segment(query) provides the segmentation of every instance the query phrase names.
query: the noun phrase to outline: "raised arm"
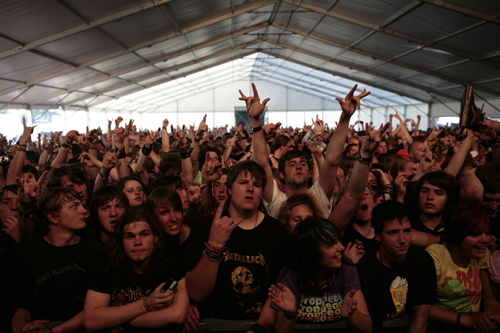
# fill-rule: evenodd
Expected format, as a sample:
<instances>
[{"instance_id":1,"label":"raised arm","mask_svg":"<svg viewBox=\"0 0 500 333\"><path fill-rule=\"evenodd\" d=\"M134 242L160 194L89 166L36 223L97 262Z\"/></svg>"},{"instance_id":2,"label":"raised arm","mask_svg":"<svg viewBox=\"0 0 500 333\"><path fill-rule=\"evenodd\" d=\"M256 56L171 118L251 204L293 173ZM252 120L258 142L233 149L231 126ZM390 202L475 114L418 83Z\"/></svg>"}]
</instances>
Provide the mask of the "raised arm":
<instances>
[{"instance_id":1,"label":"raised arm","mask_svg":"<svg viewBox=\"0 0 500 333\"><path fill-rule=\"evenodd\" d=\"M366 123L366 135L363 141L359 157L355 164L347 187L346 192L335 207L329 219L342 232L344 232L349 222L357 207L363 198L368 181L371 161L376 150L381 140L381 135L388 127L390 123L387 123L378 130L374 131L370 131L370 126Z\"/></svg>"},{"instance_id":2,"label":"raised arm","mask_svg":"<svg viewBox=\"0 0 500 333\"><path fill-rule=\"evenodd\" d=\"M330 198L336 185L336 177L337 169L342 153L349 125L350 118L356 110L360 108L360 103L361 99L371 94L364 89L359 95L355 96L354 93L356 91L357 85L355 85L347 95L343 101L341 98L336 98L342 109L342 113L339 120L338 125L334 133L325 153L325 160L320 170L320 174L319 183L328 199Z\"/></svg>"},{"instance_id":3,"label":"raised arm","mask_svg":"<svg viewBox=\"0 0 500 333\"><path fill-rule=\"evenodd\" d=\"M23 129L24 127L23 133L19 141L19 145L15 156L8 170L6 180L6 185L15 184L16 182L16 177L20 177L22 169L26 156L26 151L28 142L35 126L31 127L26 125L26 120L23 116Z\"/></svg>"},{"instance_id":4,"label":"raised arm","mask_svg":"<svg viewBox=\"0 0 500 333\"><path fill-rule=\"evenodd\" d=\"M261 104L259 95L255 85L252 83L253 92L254 96L245 96L241 90L239 91L241 96L239 99L245 101L248 114L250 118L251 127L256 131L252 133L252 140L254 152L252 158L260 165L264 168L268 180L263 191L263 197L266 202L271 202L273 194L273 176L271 167L269 164L269 156L267 147L268 147L262 125L260 115L264 110L267 103L270 99L266 98Z\"/></svg>"}]
</instances>

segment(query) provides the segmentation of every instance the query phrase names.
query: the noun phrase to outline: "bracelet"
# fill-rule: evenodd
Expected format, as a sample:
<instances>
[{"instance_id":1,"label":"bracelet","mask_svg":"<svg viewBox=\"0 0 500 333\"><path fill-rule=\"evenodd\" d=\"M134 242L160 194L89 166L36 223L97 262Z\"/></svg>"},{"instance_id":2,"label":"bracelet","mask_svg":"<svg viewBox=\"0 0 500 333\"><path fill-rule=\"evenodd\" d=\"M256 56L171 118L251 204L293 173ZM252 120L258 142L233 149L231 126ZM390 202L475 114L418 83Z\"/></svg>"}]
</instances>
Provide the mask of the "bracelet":
<instances>
[{"instance_id":1,"label":"bracelet","mask_svg":"<svg viewBox=\"0 0 500 333\"><path fill-rule=\"evenodd\" d=\"M456 326L459 327L461 326L460 321L462 314L463 313L458 313L457 315L456 322Z\"/></svg>"},{"instance_id":2,"label":"bracelet","mask_svg":"<svg viewBox=\"0 0 500 333\"><path fill-rule=\"evenodd\" d=\"M393 194L393 189L391 188L384 188L383 191L384 194L388 194L391 195Z\"/></svg>"},{"instance_id":3,"label":"bracelet","mask_svg":"<svg viewBox=\"0 0 500 333\"><path fill-rule=\"evenodd\" d=\"M139 305L142 310L146 313L148 312L143 306L141 303L143 302L139 301Z\"/></svg>"},{"instance_id":4,"label":"bracelet","mask_svg":"<svg viewBox=\"0 0 500 333\"><path fill-rule=\"evenodd\" d=\"M88 145L89 149L95 149L98 147L96 145L94 146L89 145L89 147Z\"/></svg>"},{"instance_id":5,"label":"bracelet","mask_svg":"<svg viewBox=\"0 0 500 333\"><path fill-rule=\"evenodd\" d=\"M106 177L105 177L101 174L101 170L100 169L99 174L103 180L108 180L106 179L110 176L109 175Z\"/></svg>"},{"instance_id":6,"label":"bracelet","mask_svg":"<svg viewBox=\"0 0 500 333\"><path fill-rule=\"evenodd\" d=\"M267 333L267 332L266 328L261 325L262 324L256 323L250 328L250 331L253 331L255 333Z\"/></svg>"},{"instance_id":7,"label":"bracelet","mask_svg":"<svg viewBox=\"0 0 500 333\"><path fill-rule=\"evenodd\" d=\"M195 137L194 141L199 143L200 141L201 143L201 138Z\"/></svg>"},{"instance_id":8,"label":"bracelet","mask_svg":"<svg viewBox=\"0 0 500 333\"><path fill-rule=\"evenodd\" d=\"M185 159L190 157L193 150L193 148L189 145L185 147L180 149L181 158L184 159Z\"/></svg>"},{"instance_id":9,"label":"bracelet","mask_svg":"<svg viewBox=\"0 0 500 333\"><path fill-rule=\"evenodd\" d=\"M207 259L213 262L221 262L224 256L222 255L218 255L214 253L211 253L209 252L205 249L202 253Z\"/></svg>"},{"instance_id":10,"label":"bracelet","mask_svg":"<svg viewBox=\"0 0 500 333\"><path fill-rule=\"evenodd\" d=\"M206 248L207 246L210 250L215 251L219 251L223 252L226 248L219 247L209 242L207 242L206 244L205 242Z\"/></svg>"},{"instance_id":11,"label":"bracelet","mask_svg":"<svg viewBox=\"0 0 500 333\"><path fill-rule=\"evenodd\" d=\"M290 320L295 320L297 316L297 311L293 313L288 312L284 312L286 318Z\"/></svg>"},{"instance_id":12,"label":"bracelet","mask_svg":"<svg viewBox=\"0 0 500 333\"><path fill-rule=\"evenodd\" d=\"M167 128L163 126L162 129L167 130Z\"/></svg>"},{"instance_id":13,"label":"bracelet","mask_svg":"<svg viewBox=\"0 0 500 333\"><path fill-rule=\"evenodd\" d=\"M147 297L143 299L143 301L146 311L149 312L151 311L148 304L147 299Z\"/></svg>"},{"instance_id":14,"label":"bracelet","mask_svg":"<svg viewBox=\"0 0 500 333\"><path fill-rule=\"evenodd\" d=\"M22 147L24 148L18 148L17 151L19 151L26 152L26 150L27 152L26 147Z\"/></svg>"},{"instance_id":15,"label":"bracelet","mask_svg":"<svg viewBox=\"0 0 500 333\"><path fill-rule=\"evenodd\" d=\"M366 165L370 165L372 160L372 158L362 158L361 155L358 155L356 158L358 162L360 162L362 164Z\"/></svg>"},{"instance_id":16,"label":"bracelet","mask_svg":"<svg viewBox=\"0 0 500 333\"><path fill-rule=\"evenodd\" d=\"M146 155L144 156L149 156L152 150L151 146L150 148L148 148L144 145L142 149L142 154Z\"/></svg>"},{"instance_id":17,"label":"bracelet","mask_svg":"<svg viewBox=\"0 0 500 333\"><path fill-rule=\"evenodd\" d=\"M500 143L500 140L497 136L497 138L493 140L488 142L490 145L496 145Z\"/></svg>"},{"instance_id":18,"label":"bracelet","mask_svg":"<svg viewBox=\"0 0 500 333\"><path fill-rule=\"evenodd\" d=\"M251 128L251 133L253 134L262 132L263 128L262 125L260 125L254 128Z\"/></svg>"},{"instance_id":19,"label":"bracelet","mask_svg":"<svg viewBox=\"0 0 500 333\"><path fill-rule=\"evenodd\" d=\"M62 143L62 149L65 150L69 150L70 148L70 146L64 143L63 145Z\"/></svg>"}]
</instances>

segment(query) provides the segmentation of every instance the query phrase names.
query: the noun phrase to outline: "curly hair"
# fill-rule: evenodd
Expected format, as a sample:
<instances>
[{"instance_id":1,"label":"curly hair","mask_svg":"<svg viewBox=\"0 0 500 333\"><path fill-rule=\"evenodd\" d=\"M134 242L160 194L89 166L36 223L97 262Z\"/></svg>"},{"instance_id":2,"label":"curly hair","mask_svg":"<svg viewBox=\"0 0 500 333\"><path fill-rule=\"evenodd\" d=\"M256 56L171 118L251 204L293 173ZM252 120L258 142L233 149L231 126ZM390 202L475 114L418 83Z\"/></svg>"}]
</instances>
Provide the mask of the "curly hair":
<instances>
[{"instance_id":1,"label":"curly hair","mask_svg":"<svg viewBox=\"0 0 500 333\"><path fill-rule=\"evenodd\" d=\"M132 262L125 252L123 243L124 231L127 225L137 222L146 222L150 226L153 236L159 238L156 243L148 265L146 269L143 273L147 282L154 281L159 278L163 277L165 268L167 264L166 257L162 246L161 231L158 220L154 214L145 209L139 208L132 208L115 227L111 236L111 240L108 245L109 249L108 254L108 260L106 268L108 279L114 290L124 285L131 285L135 282L136 276L133 269Z\"/></svg>"},{"instance_id":2,"label":"curly hair","mask_svg":"<svg viewBox=\"0 0 500 333\"><path fill-rule=\"evenodd\" d=\"M315 201L311 196L306 193L301 194L296 194L289 197L281 206L278 215L277 219L281 222L286 225L290 218L291 212L294 207L301 205L305 205L313 211L314 217L317 217L316 212L320 211L319 210Z\"/></svg>"}]
</instances>

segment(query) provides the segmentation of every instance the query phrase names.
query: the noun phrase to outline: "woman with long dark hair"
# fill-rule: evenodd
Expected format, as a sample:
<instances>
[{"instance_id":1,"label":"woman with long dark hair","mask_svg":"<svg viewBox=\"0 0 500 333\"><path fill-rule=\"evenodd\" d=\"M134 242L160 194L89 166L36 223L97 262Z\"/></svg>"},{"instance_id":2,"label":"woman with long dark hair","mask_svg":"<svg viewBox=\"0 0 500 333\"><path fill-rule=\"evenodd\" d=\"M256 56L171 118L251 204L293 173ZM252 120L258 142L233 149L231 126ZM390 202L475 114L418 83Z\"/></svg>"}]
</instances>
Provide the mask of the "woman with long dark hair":
<instances>
[{"instance_id":1,"label":"woman with long dark hair","mask_svg":"<svg viewBox=\"0 0 500 333\"><path fill-rule=\"evenodd\" d=\"M350 327L359 332L371 332L372 324L361 288L356 267L343 258L344 247L341 241L341 233L332 223L325 219L317 218L307 218L295 226L292 233L291 244L291 252L287 266L282 270L277 286L271 286L269 295L272 300L271 307L277 310L277 315L275 328L277 332L290 332L294 331L295 322L331 322L345 319Z\"/></svg>"}]
</instances>

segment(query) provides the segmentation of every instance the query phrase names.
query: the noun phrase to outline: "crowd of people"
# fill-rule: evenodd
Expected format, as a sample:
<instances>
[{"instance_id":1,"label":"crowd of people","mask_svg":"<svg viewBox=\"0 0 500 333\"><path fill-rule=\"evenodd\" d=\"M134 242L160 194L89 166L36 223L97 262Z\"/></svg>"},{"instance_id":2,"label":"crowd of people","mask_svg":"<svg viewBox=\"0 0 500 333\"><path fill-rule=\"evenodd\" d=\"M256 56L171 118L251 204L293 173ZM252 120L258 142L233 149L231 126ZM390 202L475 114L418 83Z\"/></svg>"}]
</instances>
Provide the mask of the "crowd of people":
<instances>
[{"instance_id":1,"label":"crowd of people","mask_svg":"<svg viewBox=\"0 0 500 333\"><path fill-rule=\"evenodd\" d=\"M107 130L55 132L36 140L26 122L18 143L0 137L0 239L1 281L5 287L0 303L0 332L107 332L195 332L204 318L254 321L249 332L294 332L296 323L324 323L342 321L355 332L381 332L386 321L402 316L409 317L408 332L425 332L430 325L438 330L492 332L500 327L500 220L500 124L486 118L474 103L472 88L465 89L460 127L420 130L420 119L404 119L396 112L385 125L349 123L368 91L356 94L357 85L343 98L337 98L343 112L333 128L317 117L302 128L283 128L280 123L262 125L261 115L270 99L261 100L255 84L249 97L240 90L240 100L246 104L250 128L241 123L234 127L207 128L206 116L197 128L174 128L166 118L157 130L135 128L132 120L124 126L122 117L108 123Z\"/></svg>"}]
</instances>

